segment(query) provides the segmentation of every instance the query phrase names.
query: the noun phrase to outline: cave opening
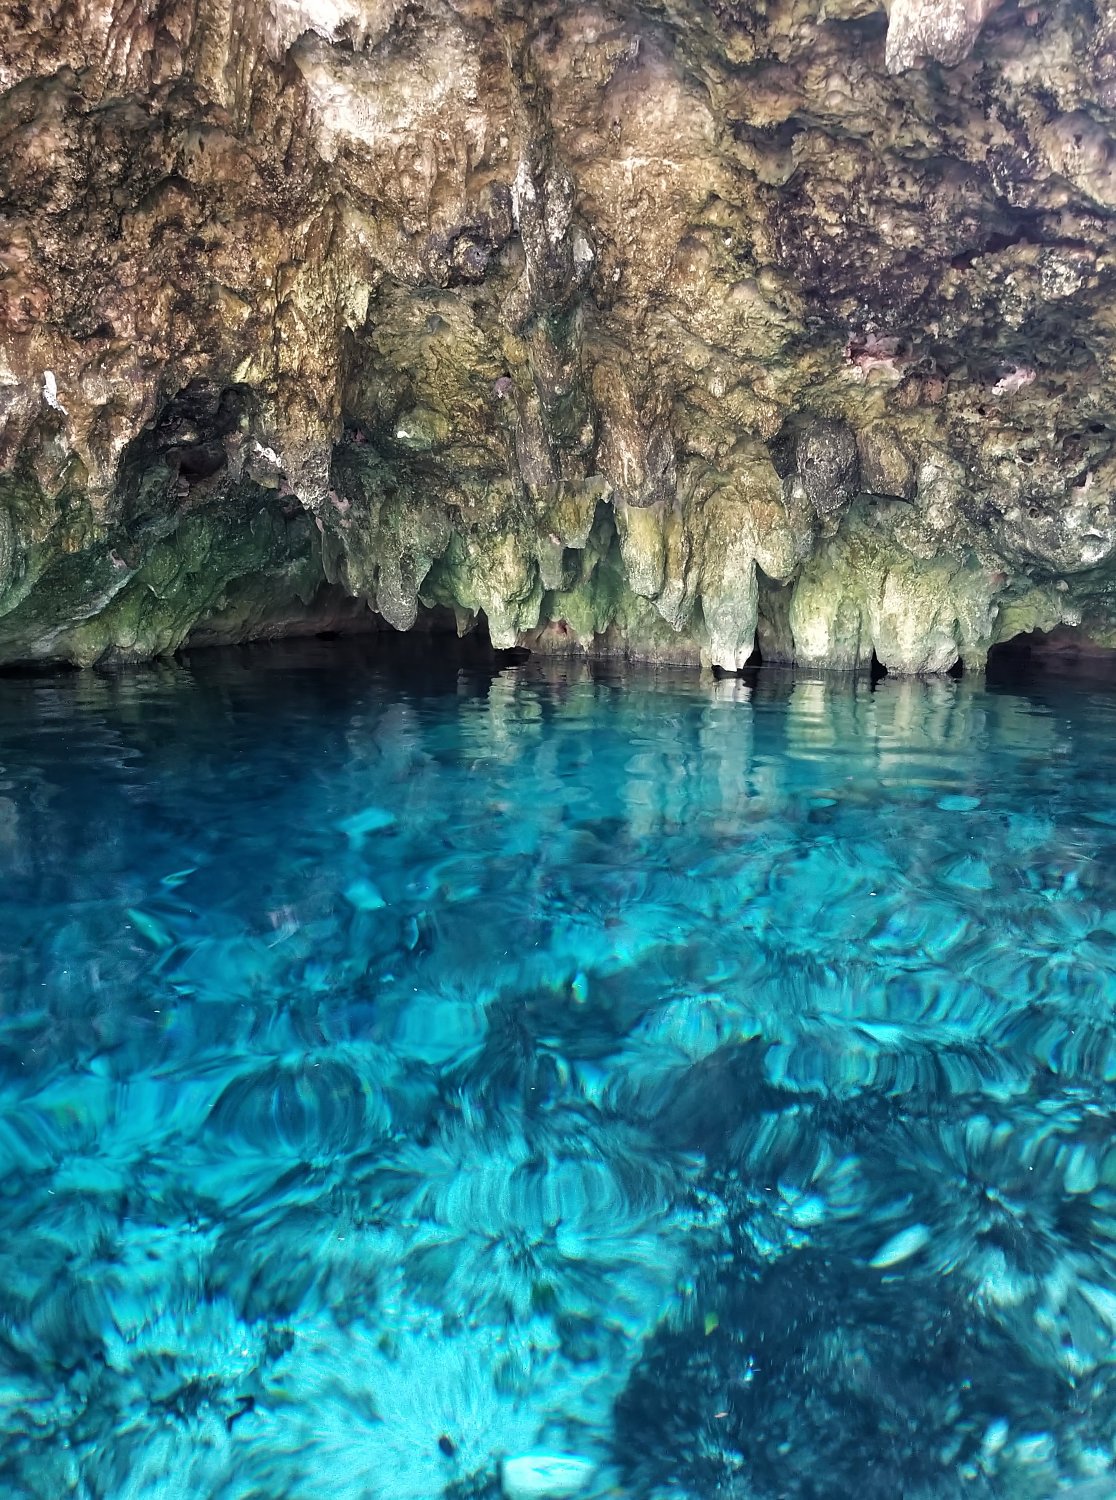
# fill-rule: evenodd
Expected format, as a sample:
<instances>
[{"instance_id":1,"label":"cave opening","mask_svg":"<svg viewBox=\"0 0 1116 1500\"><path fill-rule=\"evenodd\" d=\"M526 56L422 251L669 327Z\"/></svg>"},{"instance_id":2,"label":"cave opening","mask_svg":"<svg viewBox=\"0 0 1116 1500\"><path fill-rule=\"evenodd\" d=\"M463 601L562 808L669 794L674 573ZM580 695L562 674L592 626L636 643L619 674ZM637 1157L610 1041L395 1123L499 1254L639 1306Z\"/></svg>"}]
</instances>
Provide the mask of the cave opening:
<instances>
[{"instance_id":1,"label":"cave opening","mask_svg":"<svg viewBox=\"0 0 1116 1500\"><path fill-rule=\"evenodd\" d=\"M986 672L989 683L1018 683L1040 675L1081 676L1116 679L1116 646L1110 646L1093 636L1086 627L1060 625L1048 631L1037 630L1019 634L989 649Z\"/></svg>"}]
</instances>

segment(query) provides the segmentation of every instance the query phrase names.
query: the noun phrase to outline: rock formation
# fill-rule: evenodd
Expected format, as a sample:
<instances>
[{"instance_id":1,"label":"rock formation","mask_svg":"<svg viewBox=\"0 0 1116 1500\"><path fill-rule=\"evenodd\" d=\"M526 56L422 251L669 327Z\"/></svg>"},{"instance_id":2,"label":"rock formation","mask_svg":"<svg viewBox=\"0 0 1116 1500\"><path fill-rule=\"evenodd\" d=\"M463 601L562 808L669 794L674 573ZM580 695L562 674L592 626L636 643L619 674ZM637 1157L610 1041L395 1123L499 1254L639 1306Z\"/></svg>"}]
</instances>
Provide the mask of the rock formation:
<instances>
[{"instance_id":1,"label":"rock formation","mask_svg":"<svg viewBox=\"0 0 1116 1500\"><path fill-rule=\"evenodd\" d=\"M485 622L494 645L743 666L757 642L764 659L918 672L982 666L990 646L1028 631L1071 627L1091 642L1116 646L1116 12L1095 0L892 0L889 16L872 0L121 0L12 0L0 36L0 661L143 658L198 641L238 640L290 631Z\"/></svg>"}]
</instances>

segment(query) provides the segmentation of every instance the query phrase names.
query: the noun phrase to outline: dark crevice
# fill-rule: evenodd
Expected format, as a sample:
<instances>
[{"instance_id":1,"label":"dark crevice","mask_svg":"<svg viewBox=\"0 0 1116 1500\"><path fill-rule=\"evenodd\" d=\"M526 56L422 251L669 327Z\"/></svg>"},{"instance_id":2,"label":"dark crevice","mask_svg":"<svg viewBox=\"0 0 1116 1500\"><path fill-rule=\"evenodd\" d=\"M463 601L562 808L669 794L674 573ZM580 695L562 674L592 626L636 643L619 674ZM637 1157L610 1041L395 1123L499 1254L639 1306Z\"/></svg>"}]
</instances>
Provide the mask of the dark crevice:
<instances>
[{"instance_id":1,"label":"dark crevice","mask_svg":"<svg viewBox=\"0 0 1116 1500\"><path fill-rule=\"evenodd\" d=\"M1033 245L1042 243L1042 216L1038 214L1027 214L1011 230L990 232L981 245L955 255L950 261L950 267L955 270L969 269L977 259L1023 244Z\"/></svg>"},{"instance_id":2,"label":"dark crevice","mask_svg":"<svg viewBox=\"0 0 1116 1500\"><path fill-rule=\"evenodd\" d=\"M75 662L57 659L44 659L0 663L0 679L45 676L67 676L81 673L81 667Z\"/></svg>"}]
</instances>

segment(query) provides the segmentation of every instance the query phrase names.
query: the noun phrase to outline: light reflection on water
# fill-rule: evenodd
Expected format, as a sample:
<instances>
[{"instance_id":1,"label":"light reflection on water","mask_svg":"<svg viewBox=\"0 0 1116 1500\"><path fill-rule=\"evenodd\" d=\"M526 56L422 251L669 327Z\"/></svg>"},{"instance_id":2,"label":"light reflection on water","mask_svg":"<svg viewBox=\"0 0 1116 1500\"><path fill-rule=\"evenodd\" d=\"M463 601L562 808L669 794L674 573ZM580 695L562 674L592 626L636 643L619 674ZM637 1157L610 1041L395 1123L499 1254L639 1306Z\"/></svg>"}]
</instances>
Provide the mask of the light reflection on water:
<instances>
[{"instance_id":1,"label":"light reflection on water","mask_svg":"<svg viewBox=\"0 0 1116 1500\"><path fill-rule=\"evenodd\" d=\"M123 676L0 680L0 1494L22 1497L421 1500L499 1492L499 1461L565 1454L546 1491L665 1500L909 1500L1116 1495L1116 1148L1110 1127L1116 1070L1116 693L1101 684L1023 694L956 682L598 676L578 667L468 670L315 645L209 657ZM508 1466L511 1493L540 1467Z\"/></svg>"}]
</instances>

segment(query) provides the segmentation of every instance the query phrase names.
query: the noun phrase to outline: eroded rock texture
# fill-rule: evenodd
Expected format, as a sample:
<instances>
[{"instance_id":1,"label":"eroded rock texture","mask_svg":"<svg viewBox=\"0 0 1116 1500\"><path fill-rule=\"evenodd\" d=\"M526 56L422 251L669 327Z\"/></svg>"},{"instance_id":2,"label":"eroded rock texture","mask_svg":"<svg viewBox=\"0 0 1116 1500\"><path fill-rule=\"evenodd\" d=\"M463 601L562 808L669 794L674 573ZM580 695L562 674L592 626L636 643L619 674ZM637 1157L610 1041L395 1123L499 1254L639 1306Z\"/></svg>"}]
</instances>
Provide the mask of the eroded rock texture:
<instances>
[{"instance_id":1,"label":"eroded rock texture","mask_svg":"<svg viewBox=\"0 0 1116 1500\"><path fill-rule=\"evenodd\" d=\"M889 15L865 0L111 0L9 0L0 60L0 661L149 656L184 644L304 629L454 619L462 632L484 617L493 642L743 666L757 640L766 659L937 672L1024 631L1069 626L1116 645L1116 14L1098 0L893 0Z\"/></svg>"}]
</instances>

